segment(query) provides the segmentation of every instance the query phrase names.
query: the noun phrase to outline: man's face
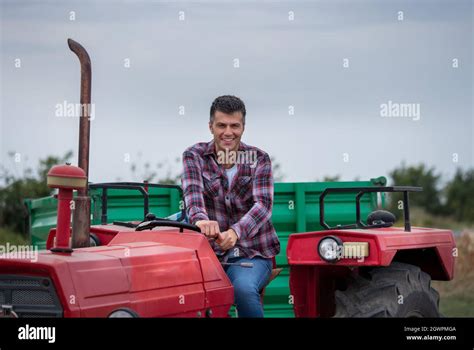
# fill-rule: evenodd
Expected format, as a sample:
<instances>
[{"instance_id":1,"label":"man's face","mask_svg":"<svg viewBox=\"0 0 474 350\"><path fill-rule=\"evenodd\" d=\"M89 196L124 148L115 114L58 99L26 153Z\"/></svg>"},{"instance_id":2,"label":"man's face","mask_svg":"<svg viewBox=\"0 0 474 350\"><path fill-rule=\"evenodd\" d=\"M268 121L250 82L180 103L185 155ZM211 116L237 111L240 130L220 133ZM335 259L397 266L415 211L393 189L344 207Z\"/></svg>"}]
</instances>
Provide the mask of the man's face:
<instances>
[{"instance_id":1,"label":"man's face","mask_svg":"<svg viewBox=\"0 0 474 350\"><path fill-rule=\"evenodd\" d=\"M241 137L244 131L243 116L241 112L235 112L231 114L227 114L217 110L214 115L214 119L213 124L209 123L209 127L212 134L213 134L217 152L226 150L233 151L237 151L240 143Z\"/></svg>"}]
</instances>

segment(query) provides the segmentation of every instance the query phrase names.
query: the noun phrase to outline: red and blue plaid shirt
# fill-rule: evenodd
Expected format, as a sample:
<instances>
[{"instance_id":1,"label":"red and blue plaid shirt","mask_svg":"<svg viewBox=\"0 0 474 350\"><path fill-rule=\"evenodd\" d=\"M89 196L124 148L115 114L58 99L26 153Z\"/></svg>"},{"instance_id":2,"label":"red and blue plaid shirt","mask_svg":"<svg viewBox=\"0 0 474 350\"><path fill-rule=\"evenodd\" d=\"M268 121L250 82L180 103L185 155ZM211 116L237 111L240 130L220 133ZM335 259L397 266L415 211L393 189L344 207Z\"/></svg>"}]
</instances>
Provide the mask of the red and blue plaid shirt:
<instances>
[{"instance_id":1,"label":"red and blue plaid shirt","mask_svg":"<svg viewBox=\"0 0 474 350\"><path fill-rule=\"evenodd\" d=\"M214 141L206 143L198 143L185 150L183 154L183 167L182 184L188 219L191 224L195 224L198 220L210 220L217 221L222 232L232 228L237 234L239 238L235 246L228 251L225 259L233 257L249 257L259 256L270 258L278 254L280 250L280 244L271 220L273 200L273 182L271 160L267 153L255 147L240 143L239 152L249 155L252 151L252 157L240 158L248 161L237 161L237 172L229 189L224 167L218 163L218 158L215 152ZM221 256L225 254L214 241L210 240L212 246L217 255Z\"/></svg>"}]
</instances>

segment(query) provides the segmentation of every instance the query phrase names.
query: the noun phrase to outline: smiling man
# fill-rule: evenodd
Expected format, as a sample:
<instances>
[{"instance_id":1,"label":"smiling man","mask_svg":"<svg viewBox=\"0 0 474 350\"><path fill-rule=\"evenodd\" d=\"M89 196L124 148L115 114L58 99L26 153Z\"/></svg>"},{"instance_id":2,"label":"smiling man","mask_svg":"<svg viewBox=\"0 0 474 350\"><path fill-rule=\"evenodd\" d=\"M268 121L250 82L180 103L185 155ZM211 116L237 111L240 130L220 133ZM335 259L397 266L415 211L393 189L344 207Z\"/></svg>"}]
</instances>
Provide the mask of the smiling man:
<instances>
[{"instance_id":1,"label":"smiling man","mask_svg":"<svg viewBox=\"0 0 474 350\"><path fill-rule=\"evenodd\" d=\"M233 263L253 263L253 268L247 268L236 265L225 265L225 270L234 287L234 295L239 317L263 317L263 309L260 298L260 293L269 280L272 268L272 259L280 250L280 244L271 220L271 215L273 200L273 182L271 161L267 153L255 147L244 144L241 140L245 127L246 110L243 101L234 96L220 96L213 101L210 111L209 129L213 136L213 140L207 143L198 143L186 149L183 155L183 170L182 183L189 222L198 226L209 239L214 250L222 262Z\"/></svg>"}]
</instances>

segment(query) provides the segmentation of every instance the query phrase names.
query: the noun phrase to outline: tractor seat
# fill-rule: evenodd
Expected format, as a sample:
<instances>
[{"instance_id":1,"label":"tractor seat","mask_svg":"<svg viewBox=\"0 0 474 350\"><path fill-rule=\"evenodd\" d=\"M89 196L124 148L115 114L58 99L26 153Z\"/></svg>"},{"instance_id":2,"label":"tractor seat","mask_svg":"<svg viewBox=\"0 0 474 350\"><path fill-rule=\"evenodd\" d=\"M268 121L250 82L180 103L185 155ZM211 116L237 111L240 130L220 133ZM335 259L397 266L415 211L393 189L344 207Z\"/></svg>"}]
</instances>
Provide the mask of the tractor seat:
<instances>
[{"instance_id":1,"label":"tractor seat","mask_svg":"<svg viewBox=\"0 0 474 350\"><path fill-rule=\"evenodd\" d=\"M381 227L390 227L395 223L396 219L395 215L392 213L388 211L384 210L375 210L368 215L367 220L367 224L374 228Z\"/></svg>"}]
</instances>

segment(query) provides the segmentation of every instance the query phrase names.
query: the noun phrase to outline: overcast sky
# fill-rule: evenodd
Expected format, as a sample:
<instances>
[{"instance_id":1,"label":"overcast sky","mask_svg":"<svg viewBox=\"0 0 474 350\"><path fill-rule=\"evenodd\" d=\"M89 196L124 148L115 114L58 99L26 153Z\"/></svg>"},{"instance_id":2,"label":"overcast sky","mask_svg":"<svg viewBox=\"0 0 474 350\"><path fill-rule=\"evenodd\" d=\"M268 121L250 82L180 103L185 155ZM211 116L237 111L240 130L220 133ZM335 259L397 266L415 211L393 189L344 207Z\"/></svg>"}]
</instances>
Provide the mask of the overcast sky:
<instances>
[{"instance_id":1,"label":"overcast sky","mask_svg":"<svg viewBox=\"0 0 474 350\"><path fill-rule=\"evenodd\" d=\"M286 181L314 181L326 175L340 175L342 180L365 179L385 175L397 165L425 163L448 177L459 167L466 169L474 167L473 76L473 1L273 1L267 2L235 1L194 1L180 2L158 1L1 1L1 83L0 162L17 174L28 166L35 167L39 159L51 154L62 155L69 149L75 152L73 162L77 164L78 117L56 116L58 104L79 102L79 63L67 45L67 38L74 38L88 50L92 61L92 101L95 105L95 118L91 124L90 181L141 180L132 177L129 162L146 163L168 162L175 172L181 170L175 160L187 146L212 138L207 126L210 104L217 95L232 94L242 97L247 107L247 121L243 141L266 151L280 163ZM407 103L412 108L405 117L385 116L381 106L390 102L392 109ZM18 153L17 163L8 157L8 152Z\"/></svg>"}]
</instances>

